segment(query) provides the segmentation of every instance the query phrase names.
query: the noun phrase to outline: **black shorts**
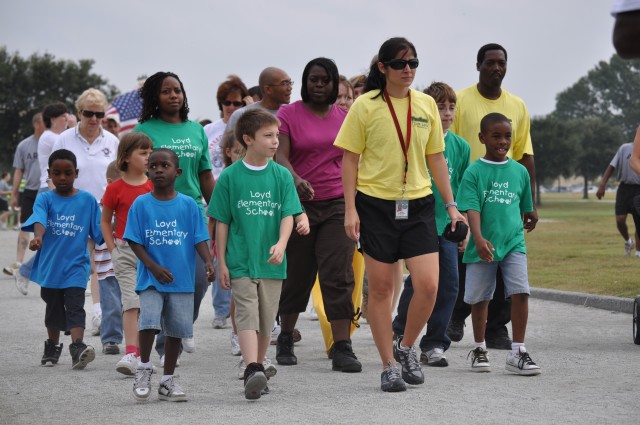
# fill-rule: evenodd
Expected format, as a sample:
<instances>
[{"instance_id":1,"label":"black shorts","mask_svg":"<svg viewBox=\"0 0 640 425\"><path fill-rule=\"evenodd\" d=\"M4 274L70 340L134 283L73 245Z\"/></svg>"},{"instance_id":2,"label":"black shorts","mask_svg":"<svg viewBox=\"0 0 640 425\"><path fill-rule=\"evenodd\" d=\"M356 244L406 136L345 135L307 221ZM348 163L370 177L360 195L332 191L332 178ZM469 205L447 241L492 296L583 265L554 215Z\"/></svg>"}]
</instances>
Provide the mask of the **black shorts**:
<instances>
[{"instance_id":1,"label":"black shorts","mask_svg":"<svg viewBox=\"0 0 640 425\"><path fill-rule=\"evenodd\" d=\"M38 194L38 190L33 190L25 189L20 195L20 223L22 224L26 222L29 217L33 214L33 208L37 194Z\"/></svg>"},{"instance_id":2,"label":"black shorts","mask_svg":"<svg viewBox=\"0 0 640 425\"><path fill-rule=\"evenodd\" d=\"M9 208L7 207L9 206L7 200L0 198L0 212L3 212L8 211Z\"/></svg>"},{"instance_id":3,"label":"black shorts","mask_svg":"<svg viewBox=\"0 0 640 425\"><path fill-rule=\"evenodd\" d=\"M633 199L640 194L640 185L620 183L616 195L615 210L615 214L617 215L636 214L636 209L634 205Z\"/></svg>"},{"instance_id":4,"label":"black shorts","mask_svg":"<svg viewBox=\"0 0 640 425\"><path fill-rule=\"evenodd\" d=\"M385 263L392 264L401 259L406 259L439 251L437 230L435 222L434 199L433 195L409 201L409 218L405 220L395 220L396 201L379 199L359 192L356 195L356 207L360 221L360 242L363 252L378 261Z\"/></svg>"},{"instance_id":5,"label":"black shorts","mask_svg":"<svg viewBox=\"0 0 640 425\"><path fill-rule=\"evenodd\" d=\"M61 331L69 331L73 328L85 328L86 314L84 309L86 288L72 287L61 289L47 288L41 287L41 298L46 302L45 319L45 327L50 328L57 329Z\"/></svg>"}]
</instances>

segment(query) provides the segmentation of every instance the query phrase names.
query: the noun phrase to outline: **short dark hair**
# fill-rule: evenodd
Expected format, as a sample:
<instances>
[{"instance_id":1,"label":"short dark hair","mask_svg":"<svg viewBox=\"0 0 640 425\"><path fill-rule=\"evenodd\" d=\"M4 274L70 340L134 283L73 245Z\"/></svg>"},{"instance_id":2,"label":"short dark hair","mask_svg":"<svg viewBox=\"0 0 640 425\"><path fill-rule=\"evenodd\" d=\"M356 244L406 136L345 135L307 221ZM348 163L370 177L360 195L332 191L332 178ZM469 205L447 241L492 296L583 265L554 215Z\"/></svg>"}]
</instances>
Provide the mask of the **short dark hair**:
<instances>
[{"instance_id":1,"label":"short dark hair","mask_svg":"<svg viewBox=\"0 0 640 425\"><path fill-rule=\"evenodd\" d=\"M171 72L158 72L146 79L141 89L139 89L143 105L140 117L138 119L141 123L153 118L159 118L160 114L158 101L162 84L165 78L172 77L178 81L184 97L184 102L180 110L180 118L182 122L186 122L188 119L189 108L188 104L187 95L182 82L176 74Z\"/></svg>"},{"instance_id":2,"label":"short dark hair","mask_svg":"<svg viewBox=\"0 0 640 425\"><path fill-rule=\"evenodd\" d=\"M302 79L301 96L304 103L309 102L309 95L307 86L307 82L311 68L314 66L319 66L325 70L333 83L333 88L331 94L327 100L327 104L331 104L335 103L338 95L339 87L339 82L340 76L336 65L334 61L330 59L322 57L318 57L308 62L303 71Z\"/></svg>"},{"instance_id":3,"label":"short dark hair","mask_svg":"<svg viewBox=\"0 0 640 425\"><path fill-rule=\"evenodd\" d=\"M47 129L51 128L52 123L50 119L55 118L67 113L68 111L67 107L61 102L56 102L51 104L46 105L42 113L43 118L45 125Z\"/></svg>"},{"instance_id":4,"label":"short dark hair","mask_svg":"<svg viewBox=\"0 0 640 425\"><path fill-rule=\"evenodd\" d=\"M254 138L257 131L261 128L270 125L280 126L280 122L274 115L261 108L252 108L241 115L237 121L235 129L235 138L246 150L247 146L242 136L247 134L250 138Z\"/></svg>"},{"instance_id":5,"label":"short dark hair","mask_svg":"<svg viewBox=\"0 0 640 425\"><path fill-rule=\"evenodd\" d=\"M495 50L499 50L503 51L505 58L505 62L507 59L507 53L506 49L502 46L498 44L494 43L490 43L485 45L480 48L477 54L477 64L481 64L484 60L486 52L488 51Z\"/></svg>"},{"instance_id":6,"label":"short dark hair","mask_svg":"<svg viewBox=\"0 0 640 425\"><path fill-rule=\"evenodd\" d=\"M119 143L117 153L116 166L121 171L127 171L128 165L125 161L134 150L139 148L142 149L153 149L153 143L149 137L145 134L140 132L130 132L124 136Z\"/></svg>"},{"instance_id":7,"label":"short dark hair","mask_svg":"<svg viewBox=\"0 0 640 425\"><path fill-rule=\"evenodd\" d=\"M254 86L248 89L248 94L253 97L257 95L261 101L263 97L263 93L262 90L260 86Z\"/></svg>"},{"instance_id":8,"label":"short dark hair","mask_svg":"<svg viewBox=\"0 0 640 425\"><path fill-rule=\"evenodd\" d=\"M511 121L507 117L502 114L495 112L485 115L482 119L480 125L480 132L485 133L488 129L489 126L494 124L498 122L505 122L511 126Z\"/></svg>"},{"instance_id":9,"label":"short dark hair","mask_svg":"<svg viewBox=\"0 0 640 425\"><path fill-rule=\"evenodd\" d=\"M168 148L157 148L153 150L149 156L149 161L153 155L160 153L167 153L171 158L171 160L174 164L176 168L179 168L179 159L176 153L172 150Z\"/></svg>"},{"instance_id":10,"label":"short dark hair","mask_svg":"<svg viewBox=\"0 0 640 425\"><path fill-rule=\"evenodd\" d=\"M455 92L450 86L445 83L441 82L432 82L431 85L424 89L424 93L430 96L434 99L436 103L443 103L447 101L451 103L457 103L457 97Z\"/></svg>"},{"instance_id":11,"label":"short dark hair","mask_svg":"<svg viewBox=\"0 0 640 425\"><path fill-rule=\"evenodd\" d=\"M77 161L76 157L74 153L66 149L61 149L51 152L53 153L49 156L48 163L48 167L51 168L54 161L59 160L68 160L72 162L74 168L77 168Z\"/></svg>"}]
</instances>

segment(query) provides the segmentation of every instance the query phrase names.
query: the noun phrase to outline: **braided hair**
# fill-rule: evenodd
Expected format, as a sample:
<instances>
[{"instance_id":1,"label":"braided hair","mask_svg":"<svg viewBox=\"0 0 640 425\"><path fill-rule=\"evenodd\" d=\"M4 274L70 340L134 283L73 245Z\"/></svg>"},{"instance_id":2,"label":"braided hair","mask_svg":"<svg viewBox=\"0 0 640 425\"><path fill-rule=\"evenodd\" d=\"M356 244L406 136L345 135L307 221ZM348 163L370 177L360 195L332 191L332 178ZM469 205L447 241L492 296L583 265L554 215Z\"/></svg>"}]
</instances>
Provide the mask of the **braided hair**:
<instances>
[{"instance_id":1,"label":"braided hair","mask_svg":"<svg viewBox=\"0 0 640 425\"><path fill-rule=\"evenodd\" d=\"M187 95L182 82L177 75L171 72L158 72L146 79L143 86L140 90L140 96L143 102L142 111L138 120L141 124L142 123L152 118L159 118L160 114L159 105L158 101L162 84L165 78L172 77L178 81L184 97L184 101L180 111L180 119L184 122L188 120L189 107L188 104Z\"/></svg>"}]
</instances>

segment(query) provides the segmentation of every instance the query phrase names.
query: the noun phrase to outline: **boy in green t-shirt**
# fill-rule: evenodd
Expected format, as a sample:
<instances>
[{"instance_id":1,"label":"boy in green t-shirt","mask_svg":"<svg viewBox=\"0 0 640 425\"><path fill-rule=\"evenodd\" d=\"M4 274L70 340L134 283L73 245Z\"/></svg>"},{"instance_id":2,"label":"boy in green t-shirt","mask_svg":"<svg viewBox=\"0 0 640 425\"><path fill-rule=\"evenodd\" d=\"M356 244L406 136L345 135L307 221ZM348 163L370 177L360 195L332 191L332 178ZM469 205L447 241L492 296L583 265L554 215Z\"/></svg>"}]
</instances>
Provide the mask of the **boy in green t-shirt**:
<instances>
[{"instance_id":1,"label":"boy in green t-shirt","mask_svg":"<svg viewBox=\"0 0 640 425\"><path fill-rule=\"evenodd\" d=\"M484 337L489 303L495 290L497 267L501 269L505 284L505 297L511 297L513 343L511 352L507 355L506 370L521 375L538 375L541 369L533 362L524 345L528 313L528 302L529 290L524 229L532 231L537 221L537 215L532 204L529 174L524 166L506 156L511 146L511 125L509 119L498 113L491 113L482 118L479 138L486 148L486 154L469 167L463 177L459 193L460 211L467 211L472 235L462 261L467 264L464 302L471 304L471 311L474 335L474 348L470 353L472 371L487 373L490 369Z\"/></svg>"},{"instance_id":2,"label":"boy in green t-shirt","mask_svg":"<svg viewBox=\"0 0 640 425\"><path fill-rule=\"evenodd\" d=\"M279 145L278 136L279 121L271 114L259 108L245 112L238 120L235 128L236 138L247 151L242 161L237 161L223 170L217 183L207 213L216 220L216 243L220 284L223 289L233 289L233 298L236 306L235 317L241 351L246 368L244 374L245 398L256 399L268 391L264 365L262 361L270 344L271 331L278 309L282 281L286 276L286 263L285 248L293 228L293 215L301 214L302 210L290 171L271 160Z\"/></svg>"}]
</instances>

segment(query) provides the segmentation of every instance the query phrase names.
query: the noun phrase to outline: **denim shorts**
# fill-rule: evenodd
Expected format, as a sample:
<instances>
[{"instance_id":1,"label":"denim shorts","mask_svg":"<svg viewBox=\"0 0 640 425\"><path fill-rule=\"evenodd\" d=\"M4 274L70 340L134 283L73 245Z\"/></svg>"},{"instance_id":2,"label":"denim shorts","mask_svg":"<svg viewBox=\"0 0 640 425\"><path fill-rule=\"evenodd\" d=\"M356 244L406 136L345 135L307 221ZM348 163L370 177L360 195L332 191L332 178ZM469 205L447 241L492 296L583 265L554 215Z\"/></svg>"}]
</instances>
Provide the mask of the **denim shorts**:
<instances>
[{"instance_id":1,"label":"denim shorts","mask_svg":"<svg viewBox=\"0 0 640 425\"><path fill-rule=\"evenodd\" d=\"M166 336L176 338L193 338L193 325L194 293L160 292L152 288L139 292L140 306L140 312L138 328L140 331L153 329L158 333L162 330Z\"/></svg>"},{"instance_id":2,"label":"denim shorts","mask_svg":"<svg viewBox=\"0 0 640 425\"><path fill-rule=\"evenodd\" d=\"M502 261L488 263L484 262L470 263L466 265L466 276L464 302L471 305L481 302L491 300L495 291L497 269L499 265L502 272L505 288L505 299L515 294L530 294L528 279L527 260L526 254L519 252L513 252L504 257Z\"/></svg>"}]
</instances>

